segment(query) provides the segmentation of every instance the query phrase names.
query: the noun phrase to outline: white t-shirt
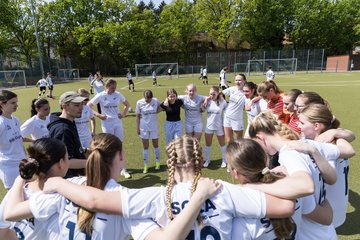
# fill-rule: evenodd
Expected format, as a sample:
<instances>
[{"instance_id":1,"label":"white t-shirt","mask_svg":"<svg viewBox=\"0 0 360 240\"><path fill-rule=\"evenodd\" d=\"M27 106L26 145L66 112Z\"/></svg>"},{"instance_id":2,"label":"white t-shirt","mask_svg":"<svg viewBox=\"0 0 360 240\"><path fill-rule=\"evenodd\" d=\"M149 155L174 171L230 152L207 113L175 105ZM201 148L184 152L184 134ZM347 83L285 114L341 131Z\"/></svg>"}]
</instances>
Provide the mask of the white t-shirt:
<instances>
[{"instance_id":1,"label":"white t-shirt","mask_svg":"<svg viewBox=\"0 0 360 240\"><path fill-rule=\"evenodd\" d=\"M243 117L243 112L245 105L245 100L246 98L242 90L239 90L236 86L232 86L232 87L226 89L222 91L225 96L230 96L229 101L227 108L225 112L225 117L229 118L229 119L242 121Z\"/></svg>"},{"instance_id":2,"label":"white t-shirt","mask_svg":"<svg viewBox=\"0 0 360 240\"><path fill-rule=\"evenodd\" d=\"M160 105L160 103L156 98L152 98L150 102L148 103L146 102L144 98L139 100L138 100L136 104L136 114L140 114L141 115L140 122L140 130L145 131L150 131L157 130L158 128L158 119L157 110Z\"/></svg>"},{"instance_id":3,"label":"white t-shirt","mask_svg":"<svg viewBox=\"0 0 360 240\"><path fill-rule=\"evenodd\" d=\"M82 144L82 146L84 146L83 143L90 138L91 139L92 137L90 128L89 123L90 123L90 119L94 118L94 116L93 112L89 106L85 105L83 107L81 118L75 118L75 122L77 130L79 135L80 141Z\"/></svg>"},{"instance_id":4,"label":"white t-shirt","mask_svg":"<svg viewBox=\"0 0 360 240\"><path fill-rule=\"evenodd\" d=\"M189 99L191 98L187 95L181 95L177 97L184 102L183 106L185 110L185 123L190 124L196 124L203 121L202 120L201 105L202 105L205 99L205 97L204 96L196 95L195 94L194 99Z\"/></svg>"},{"instance_id":5,"label":"white t-shirt","mask_svg":"<svg viewBox=\"0 0 360 240\"><path fill-rule=\"evenodd\" d=\"M8 201L8 192L4 198L0 206L0 228L8 228L16 232L19 239L33 240L44 239L58 239L59 231L57 222L58 218L58 214L53 215L45 222L39 221L33 218L25 219L20 221L14 222L5 221L3 216L5 207ZM23 188L24 198L25 200L34 195L38 193L33 191L26 186Z\"/></svg>"},{"instance_id":6,"label":"white t-shirt","mask_svg":"<svg viewBox=\"0 0 360 240\"><path fill-rule=\"evenodd\" d=\"M1 164L6 164L17 167L19 163L19 161L25 158L25 154L22 137L20 129L20 122L15 116L11 116L11 119L5 117L0 114L0 161L5 161Z\"/></svg>"},{"instance_id":7,"label":"white t-shirt","mask_svg":"<svg viewBox=\"0 0 360 240\"><path fill-rule=\"evenodd\" d=\"M292 150L287 150L285 145L279 152L279 161L280 165L285 166L290 176L295 172L300 171L304 171L308 173L312 178L314 182L315 188L314 194L310 195L313 200L316 204L320 204L324 201L326 196L325 185L322 177L314 159L312 159L309 155L305 154ZM333 226L326 226L315 222L302 215L300 223L296 222L297 226L297 232L296 236L300 239L320 239L325 237L327 239L333 239L334 232L336 238L336 234ZM300 214L296 210L294 214ZM299 218L294 217L294 221ZM302 214L306 214L303 210Z\"/></svg>"},{"instance_id":8,"label":"white t-shirt","mask_svg":"<svg viewBox=\"0 0 360 240\"><path fill-rule=\"evenodd\" d=\"M53 84L52 79L49 75L46 79L48 86L52 86Z\"/></svg>"},{"instance_id":9,"label":"white t-shirt","mask_svg":"<svg viewBox=\"0 0 360 240\"><path fill-rule=\"evenodd\" d=\"M89 101L94 105L100 103L102 114L106 115L108 120L113 119L119 119L118 114L120 113L119 108L120 103L126 102L126 98L120 93L116 91L111 94L106 93L108 92L103 91L95 96Z\"/></svg>"},{"instance_id":10,"label":"white t-shirt","mask_svg":"<svg viewBox=\"0 0 360 240\"><path fill-rule=\"evenodd\" d=\"M349 167L347 159L339 159L340 154L340 150L336 145L327 143L322 143L315 141L307 139L302 140L313 145L317 148L320 153L329 163L337 172L337 181L332 185L325 184L326 192L326 197L333 209L333 223L334 227L338 227L345 221L348 202L348 188L347 183L348 171Z\"/></svg>"},{"instance_id":11,"label":"white t-shirt","mask_svg":"<svg viewBox=\"0 0 360 240\"><path fill-rule=\"evenodd\" d=\"M266 72L266 77L267 81L273 80L275 75L273 71L270 69Z\"/></svg>"},{"instance_id":12,"label":"white t-shirt","mask_svg":"<svg viewBox=\"0 0 360 240\"><path fill-rule=\"evenodd\" d=\"M77 220L77 216L78 206L59 194L39 194L30 198L30 207L34 217L40 221L47 221L47 219L55 213L59 213L59 221L60 235L59 239L78 239L107 240L111 239L124 240L128 240L128 235L133 234L133 239L143 239L153 230L159 227L152 221L148 219L135 220L126 219L119 215L112 215L101 213L97 213L94 219L92 237L88 236L84 233L79 231L76 224ZM112 179L107 182L105 187L105 191L123 191L124 188ZM77 177L68 180L75 183L80 184L85 181L85 177Z\"/></svg>"},{"instance_id":13,"label":"white t-shirt","mask_svg":"<svg viewBox=\"0 0 360 240\"><path fill-rule=\"evenodd\" d=\"M212 130L218 130L223 128L223 113L225 110L227 106L227 102L224 100L220 101L218 106L217 101L209 100L206 110L205 110L207 114L207 118L206 125L207 129Z\"/></svg>"},{"instance_id":14,"label":"white t-shirt","mask_svg":"<svg viewBox=\"0 0 360 240\"><path fill-rule=\"evenodd\" d=\"M38 80L37 84L36 85L40 87L46 87L47 85L47 81L46 80L42 78L43 79Z\"/></svg>"},{"instance_id":15,"label":"white t-shirt","mask_svg":"<svg viewBox=\"0 0 360 240\"><path fill-rule=\"evenodd\" d=\"M93 80L92 84L94 91L94 95L98 95L96 94L100 93L104 91L104 82L101 80Z\"/></svg>"},{"instance_id":16,"label":"white t-shirt","mask_svg":"<svg viewBox=\"0 0 360 240\"><path fill-rule=\"evenodd\" d=\"M219 78L220 76L220 85L223 86L227 87L228 85L227 80L227 76L225 71L223 70L221 70L220 74Z\"/></svg>"},{"instance_id":17,"label":"white t-shirt","mask_svg":"<svg viewBox=\"0 0 360 240\"><path fill-rule=\"evenodd\" d=\"M257 218L264 217L266 213L266 203L264 193L251 189L221 181L223 186L215 196L205 201L200 214L203 220L204 227L200 230L195 222L192 230L189 234L187 239L231 239L232 225L233 218L238 217L244 217L244 216ZM124 216L135 218L146 217L152 217L161 226L166 226L170 221L167 216L166 197L166 187L157 189L153 188L137 190L135 189L127 189L126 198L122 199L122 203L123 209L129 210L124 212ZM172 190L171 198L172 198L171 204L174 217L179 214L189 201L191 194L191 182L177 183Z\"/></svg>"},{"instance_id":18,"label":"white t-shirt","mask_svg":"<svg viewBox=\"0 0 360 240\"><path fill-rule=\"evenodd\" d=\"M129 71L129 73L126 74L128 75L126 75L128 80L132 80L132 75Z\"/></svg>"},{"instance_id":19,"label":"white t-shirt","mask_svg":"<svg viewBox=\"0 0 360 240\"><path fill-rule=\"evenodd\" d=\"M202 71L202 75L205 76L207 76L207 69L205 67Z\"/></svg>"},{"instance_id":20,"label":"white t-shirt","mask_svg":"<svg viewBox=\"0 0 360 240\"><path fill-rule=\"evenodd\" d=\"M260 100L252 104L251 108L248 112L247 110L247 118L248 126L251 122L258 114L267 109L267 103L264 99L260 99ZM246 98L245 103L246 106L251 100L252 99Z\"/></svg>"},{"instance_id":21,"label":"white t-shirt","mask_svg":"<svg viewBox=\"0 0 360 240\"><path fill-rule=\"evenodd\" d=\"M41 138L47 137L49 136L49 132L47 128L48 123L49 125L50 120L50 116L46 116L45 120L40 119L37 115L34 115L34 116L27 120L22 124L20 128L22 137L24 138L29 135L31 135L32 139L35 140Z\"/></svg>"},{"instance_id":22,"label":"white t-shirt","mask_svg":"<svg viewBox=\"0 0 360 240\"><path fill-rule=\"evenodd\" d=\"M249 239L258 240L267 240L276 239L276 236L274 232L273 227L269 219L267 218L262 218L258 219L252 218L235 218L233 222L232 233L232 238L230 239L238 239L251 240Z\"/></svg>"}]
</instances>

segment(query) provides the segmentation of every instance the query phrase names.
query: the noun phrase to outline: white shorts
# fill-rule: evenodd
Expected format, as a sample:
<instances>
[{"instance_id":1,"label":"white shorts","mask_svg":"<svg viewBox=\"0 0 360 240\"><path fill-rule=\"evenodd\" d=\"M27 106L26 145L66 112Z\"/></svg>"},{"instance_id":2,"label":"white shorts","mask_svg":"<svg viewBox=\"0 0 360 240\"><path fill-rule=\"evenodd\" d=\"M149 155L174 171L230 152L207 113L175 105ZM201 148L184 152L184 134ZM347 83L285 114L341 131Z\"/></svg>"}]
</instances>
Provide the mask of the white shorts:
<instances>
[{"instance_id":1,"label":"white shorts","mask_svg":"<svg viewBox=\"0 0 360 240\"><path fill-rule=\"evenodd\" d=\"M157 130L148 131L141 129L140 128L140 133L139 137L142 139L158 139L159 137L158 130L156 129Z\"/></svg>"},{"instance_id":2,"label":"white shorts","mask_svg":"<svg viewBox=\"0 0 360 240\"><path fill-rule=\"evenodd\" d=\"M108 119L104 121L101 121L102 127L103 134L104 133L110 133L116 136L122 141L123 141L123 128L122 121L119 119Z\"/></svg>"},{"instance_id":3,"label":"white shorts","mask_svg":"<svg viewBox=\"0 0 360 240\"><path fill-rule=\"evenodd\" d=\"M234 120L226 117L224 117L224 127L231 128L232 128L233 131L240 131L244 130L244 127L243 118L239 118L238 120Z\"/></svg>"},{"instance_id":4,"label":"white shorts","mask_svg":"<svg viewBox=\"0 0 360 240\"><path fill-rule=\"evenodd\" d=\"M16 178L19 174L19 166L20 160L3 160L5 161L0 161L0 178L3 183L3 184L6 189L10 189L12 186Z\"/></svg>"},{"instance_id":5,"label":"white shorts","mask_svg":"<svg viewBox=\"0 0 360 240\"><path fill-rule=\"evenodd\" d=\"M182 122L180 121L171 122L173 121L165 121L164 129L165 135L166 145L167 145L173 140L182 136Z\"/></svg>"},{"instance_id":6,"label":"white shorts","mask_svg":"<svg viewBox=\"0 0 360 240\"><path fill-rule=\"evenodd\" d=\"M203 127L203 123L201 122L194 124L186 123L185 121L185 132L188 133L202 133Z\"/></svg>"},{"instance_id":7,"label":"white shorts","mask_svg":"<svg viewBox=\"0 0 360 240\"><path fill-rule=\"evenodd\" d=\"M221 128L217 130L211 130L206 127L205 129L205 133L208 134L215 134L217 136L224 136L224 130L225 129Z\"/></svg>"}]
</instances>

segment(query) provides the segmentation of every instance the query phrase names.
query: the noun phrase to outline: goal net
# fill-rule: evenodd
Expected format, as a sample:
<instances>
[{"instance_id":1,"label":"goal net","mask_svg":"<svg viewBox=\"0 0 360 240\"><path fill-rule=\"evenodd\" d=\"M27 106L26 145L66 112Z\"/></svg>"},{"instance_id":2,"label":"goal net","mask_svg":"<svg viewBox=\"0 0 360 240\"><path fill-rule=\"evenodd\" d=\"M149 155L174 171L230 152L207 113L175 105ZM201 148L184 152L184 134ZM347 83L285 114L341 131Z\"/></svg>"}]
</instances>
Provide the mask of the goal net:
<instances>
[{"instance_id":1,"label":"goal net","mask_svg":"<svg viewBox=\"0 0 360 240\"><path fill-rule=\"evenodd\" d=\"M297 58L287 58L285 59L266 59L248 60L246 71L247 75L263 75L268 71L268 67L271 66L273 71L277 74L293 74L296 72L297 68Z\"/></svg>"},{"instance_id":2,"label":"goal net","mask_svg":"<svg viewBox=\"0 0 360 240\"><path fill-rule=\"evenodd\" d=\"M65 81L76 80L80 78L79 71L79 69L75 68L71 69L58 69L58 71L57 76L59 80Z\"/></svg>"},{"instance_id":3,"label":"goal net","mask_svg":"<svg viewBox=\"0 0 360 240\"><path fill-rule=\"evenodd\" d=\"M23 70L10 70L6 71L0 71L0 88L9 88L19 86L25 86L26 88L26 80L25 71Z\"/></svg>"},{"instance_id":4,"label":"goal net","mask_svg":"<svg viewBox=\"0 0 360 240\"><path fill-rule=\"evenodd\" d=\"M147 77L151 78L152 76L153 71L155 71L157 77L168 77L168 70L171 69L171 75L174 77L179 78L179 70L178 63L151 63L149 64L135 64L135 70L136 78L143 77Z\"/></svg>"}]
</instances>

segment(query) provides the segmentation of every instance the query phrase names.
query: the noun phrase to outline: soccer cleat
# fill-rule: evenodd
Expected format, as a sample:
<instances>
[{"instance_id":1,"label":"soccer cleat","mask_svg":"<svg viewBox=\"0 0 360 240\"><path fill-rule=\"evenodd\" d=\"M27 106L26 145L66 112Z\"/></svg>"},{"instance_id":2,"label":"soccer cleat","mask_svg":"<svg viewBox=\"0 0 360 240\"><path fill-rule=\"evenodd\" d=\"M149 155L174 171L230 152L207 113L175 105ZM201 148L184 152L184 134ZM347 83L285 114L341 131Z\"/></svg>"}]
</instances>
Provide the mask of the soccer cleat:
<instances>
[{"instance_id":1,"label":"soccer cleat","mask_svg":"<svg viewBox=\"0 0 360 240\"><path fill-rule=\"evenodd\" d=\"M127 169L123 169L122 171L121 169L121 175L125 177L127 179L131 178L131 175L125 170Z\"/></svg>"},{"instance_id":2,"label":"soccer cleat","mask_svg":"<svg viewBox=\"0 0 360 240\"><path fill-rule=\"evenodd\" d=\"M226 168L227 167L227 163L226 162L222 162L221 167L222 168Z\"/></svg>"},{"instance_id":3,"label":"soccer cleat","mask_svg":"<svg viewBox=\"0 0 360 240\"><path fill-rule=\"evenodd\" d=\"M207 168L209 166L210 162L211 161L205 161L203 165L204 168Z\"/></svg>"},{"instance_id":4,"label":"soccer cleat","mask_svg":"<svg viewBox=\"0 0 360 240\"><path fill-rule=\"evenodd\" d=\"M146 174L148 173L148 166L146 163L144 166L143 173Z\"/></svg>"},{"instance_id":5,"label":"soccer cleat","mask_svg":"<svg viewBox=\"0 0 360 240\"><path fill-rule=\"evenodd\" d=\"M160 162L156 162L155 169L156 170L160 170L161 164L160 166Z\"/></svg>"}]
</instances>

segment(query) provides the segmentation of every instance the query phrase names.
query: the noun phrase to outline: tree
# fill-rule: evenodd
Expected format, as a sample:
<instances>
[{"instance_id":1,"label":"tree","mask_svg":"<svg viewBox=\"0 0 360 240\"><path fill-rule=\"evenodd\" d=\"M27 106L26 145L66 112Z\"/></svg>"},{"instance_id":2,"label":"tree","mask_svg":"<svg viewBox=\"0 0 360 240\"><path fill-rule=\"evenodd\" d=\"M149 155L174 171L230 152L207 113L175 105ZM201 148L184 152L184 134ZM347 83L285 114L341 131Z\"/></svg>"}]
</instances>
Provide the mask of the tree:
<instances>
[{"instance_id":1,"label":"tree","mask_svg":"<svg viewBox=\"0 0 360 240\"><path fill-rule=\"evenodd\" d=\"M190 43L192 39L196 32L194 21L195 17L193 9L193 5L188 1L184 0L176 0L169 5L165 6L160 16L160 22L159 24L161 45L163 50L172 51L178 51L182 52L185 56L189 51L190 47Z\"/></svg>"},{"instance_id":2,"label":"tree","mask_svg":"<svg viewBox=\"0 0 360 240\"><path fill-rule=\"evenodd\" d=\"M244 40L250 43L252 49L258 49L277 48L282 47L282 43L285 32L291 28L291 19L293 15L293 0L245 0L241 10L240 31Z\"/></svg>"},{"instance_id":3,"label":"tree","mask_svg":"<svg viewBox=\"0 0 360 240\"><path fill-rule=\"evenodd\" d=\"M241 16L239 16L241 4L241 0L197 0L195 6L196 12L197 28L199 32L203 32L208 34L212 38L219 43L222 44L225 49L229 48L230 39L234 32L236 32L240 22Z\"/></svg>"}]
</instances>

